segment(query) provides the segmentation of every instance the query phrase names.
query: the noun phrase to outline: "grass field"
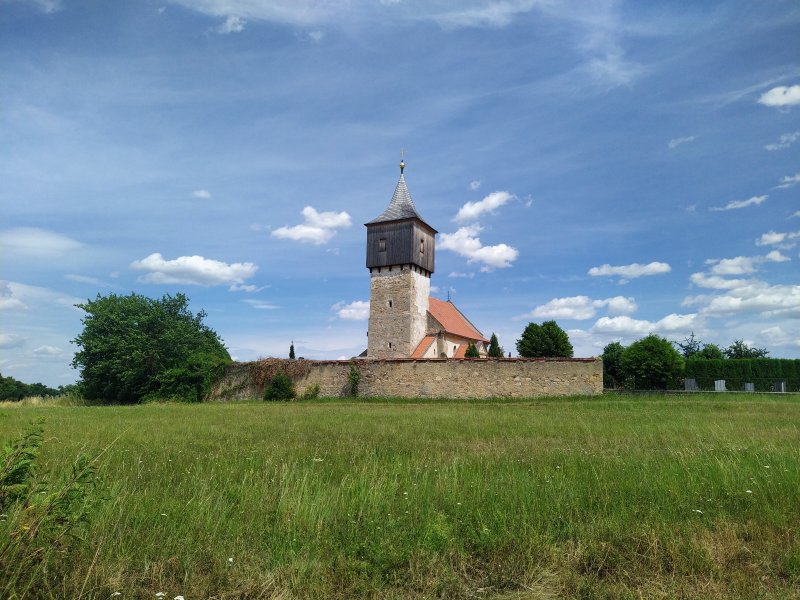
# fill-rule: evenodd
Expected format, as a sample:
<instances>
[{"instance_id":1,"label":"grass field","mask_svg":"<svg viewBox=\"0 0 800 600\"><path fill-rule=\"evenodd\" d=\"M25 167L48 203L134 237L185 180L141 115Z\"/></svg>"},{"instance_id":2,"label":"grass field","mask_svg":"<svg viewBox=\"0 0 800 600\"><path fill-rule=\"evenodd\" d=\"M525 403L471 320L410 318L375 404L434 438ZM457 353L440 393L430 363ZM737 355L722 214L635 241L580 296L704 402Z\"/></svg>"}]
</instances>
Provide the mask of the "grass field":
<instances>
[{"instance_id":1,"label":"grass field","mask_svg":"<svg viewBox=\"0 0 800 600\"><path fill-rule=\"evenodd\" d=\"M561 598L800 598L800 401L795 395L695 395L688 397L614 397L517 402L353 402L333 401L183 405L159 404L125 407L16 407L0 409L0 441L16 439L30 421L44 417L45 439L40 460L43 475L65 472L80 453L98 457L98 504L67 560L66 577L47 593L59 598L169 598Z\"/></svg>"}]
</instances>

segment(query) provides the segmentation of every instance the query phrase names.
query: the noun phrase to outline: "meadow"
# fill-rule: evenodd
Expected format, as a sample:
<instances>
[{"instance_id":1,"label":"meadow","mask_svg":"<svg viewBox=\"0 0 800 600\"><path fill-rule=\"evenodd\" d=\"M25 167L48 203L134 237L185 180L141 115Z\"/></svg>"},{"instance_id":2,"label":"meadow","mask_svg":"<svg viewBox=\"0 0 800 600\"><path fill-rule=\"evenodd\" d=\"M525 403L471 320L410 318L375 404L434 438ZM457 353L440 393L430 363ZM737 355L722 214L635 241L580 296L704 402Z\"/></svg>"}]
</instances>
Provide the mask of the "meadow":
<instances>
[{"instance_id":1,"label":"meadow","mask_svg":"<svg viewBox=\"0 0 800 600\"><path fill-rule=\"evenodd\" d=\"M80 454L96 459L97 480L87 521L61 556L60 571L31 570L14 583L0 572L0 587L10 597L28 587L31 597L80 598L302 598L800 598L800 397L787 395L699 394L688 396L662 396L549 399L520 402L380 401L321 400L285 403L154 404L108 407L4 405L0 410L0 441L17 439L32 420L45 419L39 473L52 481L68 470Z\"/></svg>"}]
</instances>

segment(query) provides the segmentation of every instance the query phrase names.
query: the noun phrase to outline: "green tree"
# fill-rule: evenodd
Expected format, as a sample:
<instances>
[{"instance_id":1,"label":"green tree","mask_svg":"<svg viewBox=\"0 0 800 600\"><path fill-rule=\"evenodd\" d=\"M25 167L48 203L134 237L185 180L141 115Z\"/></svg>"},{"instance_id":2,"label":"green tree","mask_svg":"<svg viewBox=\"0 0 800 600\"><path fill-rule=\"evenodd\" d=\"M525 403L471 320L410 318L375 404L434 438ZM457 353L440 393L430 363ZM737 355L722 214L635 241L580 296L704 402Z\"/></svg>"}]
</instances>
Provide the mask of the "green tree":
<instances>
[{"instance_id":1,"label":"green tree","mask_svg":"<svg viewBox=\"0 0 800 600\"><path fill-rule=\"evenodd\" d=\"M283 400L290 400L294 398L296 394L293 382L287 374L283 373L276 373L265 387L264 395L264 399L272 401Z\"/></svg>"},{"instance_id":2,"label":"green tree","mask_svg":"<svg viewBox=\"0 0 800 600\"><path fill-rule=\"evenodd\" d=\"M59 390L54 389L40 383L27 384L12 377L3 377L0 373L0 400L12 400L17 401L29 396L55 396L59 394Z\"/></svg>"},{"instance_id":3,"label":"green tree","mask_svg":"<svg viewBox=\"0 0 800 600\"><path fill-rule=\"evenodd\" d=\"M518 354L522 357L530 358L547 357L573 357L573 348L566 332L553 321L546 321L540 325L535 323L529 323L523 332L521 337L516 343Z\"/></svg>"},{"instance_id":4,"label":"green tree","mask_svg":"<svg viewBox=\"0 0 800 600\"><path fill-rule=\"evenodd\" d=\"M289 355L289 359L295 360L295 351L294 347L293 342L290 344Z\"/></svg>"},{"instance_id":5,"label":"green tree","mask_svg":"<svg viewBox=\"0 0 800 600\"><path fill-rule=\"evenodd\" d=\"M603 371L604 387L611 388L622 386L624 383L624 376L621 365L622 354L625 348L618 342L612 342L605 346L602 356L603 362Z\"/></svg>"},{"instance_id":6,"label":"green tree","mask_svg":"<svg viewBox=\"0 0 800 600\"><path fill-rule=\"evenodd\" d=\"M684 370L684 360L669 341L655 334L651 334L646 337L633 343L623 351L621 359L622 371L628 383L637 389L662 390L677 387Z\"/></svg>"},{"instance_id":7,"label":"green tree","mask_svg":"<svg viewBox=\"0 0 800 600\"><path fill-rule=\"evenodd\" d=\"M713 344L704 344L700 351L693 355L693 358L699 358L711 360L722 359L724 358L724 353L717 345Z\"/></svg>"},{"instance_id":8,"label":"green tree","mask_svg":"<svg viewBox=\"0 0 800 600\"><path fill-rule=\"evenodd\" d=\"M133 293L127 296L107 295L76 305L85 311L82 333L73 341L79 348L72 361L73 367L80 369L82 390L86 399L104 402L135 403L152 398L172 398L187 401L200 401L231 359L218 335L202 322L206 315L202 310L196 316L188 309L188 299L182 294L154 299Z\"/></svg>"},{"instance_id":9,"label":"green tree","mask_svg":"<svg viewBox=\"0 0 800 600\"><path fill-rule=\"evenodd\" d=\"M465 352L465 358L479 358L480 356L479 352L475 344L469 341L467 348Z\"/></svg>"},{"instance_id":10,"label":"green tree","mask_svg":"<svg viewBox=\"0 0 800 600\"><path fill-rule=\"evenodd\" d=\"M697 354L701 351L702 343L696 337L693 331L692 331L689 337L685 338L683 342L673 342L679 349L684 359L688 359Z\"/></svg>"},{"instance_id":11,"label":"green tree","mask_svg":"<svg viewBox=\"0 0 800 600\"><path fill-rule=\"evenodd\" d=\"M739 339L734 341L731 345L723 350L724 356L729 359L765 358L770 353L766 349L748 346L743 340Z\"/></svg>"},{"instance_id":12,"label":"green tree","mask_svg":"<svg viewBox=\"0 0 800 600\"><path fill-rule=\"evenodd\" d=\"M495 333L492 333L490 340L489 348L487 354L489 357L498 358L504 358L504 351L502 347L500 347L498 339Z\"/></svg>"}]
</instances>

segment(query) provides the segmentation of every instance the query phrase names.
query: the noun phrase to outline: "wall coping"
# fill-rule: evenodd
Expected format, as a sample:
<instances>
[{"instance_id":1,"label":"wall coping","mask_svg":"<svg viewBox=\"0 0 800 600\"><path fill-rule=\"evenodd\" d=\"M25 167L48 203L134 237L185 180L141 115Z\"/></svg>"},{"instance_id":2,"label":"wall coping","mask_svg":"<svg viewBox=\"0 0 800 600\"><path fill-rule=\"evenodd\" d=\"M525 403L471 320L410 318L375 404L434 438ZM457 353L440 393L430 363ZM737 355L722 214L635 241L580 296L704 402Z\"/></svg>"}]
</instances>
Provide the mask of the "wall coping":
<instances>
[{"instance_id":1,"label":"wall coping","mask_svg":"<svg viewBox=\"0 0 800 600\"><path fill-rule=\"evenodd\" d=\"M269 357L255 361L235 362L231 364L246 365L255 364L263 360L300 361L311 364L328 365L362 363L378 364L385 363L391 364L406 363L436 363L469 362L480 363L484 362L531 363L561 362L582 363L588 363L601 360L601 357L577 358L553 357L529 358L495 358L491 357L469 358L391 358L385 359L363 358L355 358L342 360L328 359L319 360L315 359L294 359Z\"/></svg>"}]
</instances>

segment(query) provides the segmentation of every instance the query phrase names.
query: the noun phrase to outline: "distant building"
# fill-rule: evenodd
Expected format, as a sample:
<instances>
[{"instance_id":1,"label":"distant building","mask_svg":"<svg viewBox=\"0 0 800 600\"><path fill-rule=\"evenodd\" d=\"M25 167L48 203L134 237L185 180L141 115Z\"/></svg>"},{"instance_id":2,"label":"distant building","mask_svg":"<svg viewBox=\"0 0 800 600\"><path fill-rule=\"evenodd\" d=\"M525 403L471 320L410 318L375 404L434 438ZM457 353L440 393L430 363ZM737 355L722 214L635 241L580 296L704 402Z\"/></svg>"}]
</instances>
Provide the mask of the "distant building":
<instances>
[{"instance_id":1,"label":"distant building","mask_svg":"<svg viewBox=\"0 0 800 600\"><path fill-rule=\"evenodd\" d=\"M366 265L370 272L370 305L367 358L463 358L469 343L475 344L481 356L485 356L489 341L455 306L450 300L444 301L430 297L430 279L434 269L436 231L418 213L406 185L403 172L405 165L401 160L399 180L388 207L382 214L367 223L367 248Z\"/></svg>"}]
</instances>

